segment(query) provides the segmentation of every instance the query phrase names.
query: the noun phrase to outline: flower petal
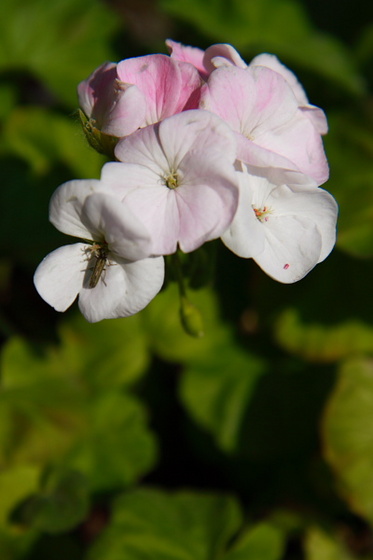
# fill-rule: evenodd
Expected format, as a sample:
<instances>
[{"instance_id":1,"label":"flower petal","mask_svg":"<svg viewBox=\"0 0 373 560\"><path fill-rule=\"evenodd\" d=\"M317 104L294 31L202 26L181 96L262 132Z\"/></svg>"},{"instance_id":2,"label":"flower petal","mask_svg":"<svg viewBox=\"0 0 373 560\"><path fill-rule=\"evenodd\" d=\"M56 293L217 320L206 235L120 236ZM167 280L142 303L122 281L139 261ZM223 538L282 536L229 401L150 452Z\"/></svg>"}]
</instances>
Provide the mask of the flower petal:
<instances>
[{"instance_id":1,"label":"flower petal","mask_svg":"<svg viewBox=\"0 0 373 560\"><path fill-rule=\"evenodd\" d=\"M52 224L61 232L75 237L92 240L91 232L83 225L81 218L82 208L86 197L95 192L100 191L103 187L99 180L92 179L90 180L73 180L65 183L58 187L52 196L49 208L49 218Z\"/></svg>"},{"instance_id":2,"label":"flower petal","mask_svg":"<svg viewBox=\"0 0 373 560\"><path fill-rule=\"evenodd\" d=\"M312 188L301 186L290 186L293 195L287 196L280 195L280 188L272 192L273 199L276 199L276 213L285 215L302 216L307 217L315 223L320 233L322 242L320 253L317 262L321 262L329 255L335 244L336 240L336 224L338 213L338 206L332 195L326 191L320 188Z\"/></svg>"},{"instance_id":3,"label":"flower petal","mask_svg":"<svg viewBox=\"0 0 373 560\"><path fill-rule=\"evenodd\" d=\"M140 187L131 191L124 199L123 203L127 205L136 216L141 219L151 233L153 243L152 248L153 255L163 255L175 253L180 235L180 217L175 192L164 186L155 185L152 187Z\"/></svg>"},{"instance_id":4,"label":"flower petal","mask_svg":"<svg viewBox=\"0 0 373 560\"><path fill-rule=\"evenodd\" d=\"M105 319L117 318L130 316L144 308L155 296L161 288L164 280L164 261L162 257L145 259L134 262L129 262L121 259L108 265L103 273L96 287L92 288L84 287L81 291L79 297L79 308L89 322L95 322Z\"/></svg>"},{"instance_id":5,"label":"flower petal","mask_svg":"<svg viewBox=\"0 0 373 560\"><path fill-rule=\"evenodd\" d=\"M130 84L126 84L118 80L113 85L112 101L108 111L103 115L101 131L105 133L114 136L121 137L126 136L132 133L145 124L146 110L146 101L144 95L137 86Z\"/></svg>"},{"instance_id":6,"label":"flower petal","mask_svg":"<svg viewBox=\"0 0 373 560\"><path fill-rule=\"evenodd\" d=\"M45 257L36 270L34 277L34 284L40 296L50 305L58 311L63 312L73 303L82 287L84 277L87 266L87 261L85 257L84 252L86 245L81 243L64 246L57 249Z\"/></svg>"},{"instance_id":7,"label":"flower petal","mask_svg":"<svg viewBox=\"0 0 373 560\"><path fill-rule=\"evenodd\" d=\"M283 283L293 283L303 278L318 262L322 244L321 235L316 225L307 217L286 216L286 218L282 217L272 217L268 224L263 225L266 229L265 249L258 255L254 259L259 266L270 276L276 280Z\"/></svg>"},{"instance_id":8,"label":"flower petal","mask_svg":"<svg viewBox=\"0 0 373 560\"><path fill-rule=\"evenodd\" d=\"M206 49L203 63L210 73L216 68L224 65L226 66L233 65L242 68L246 68L247 66L246 62L243 60L237 51L232 45L228 44L214 44Z\"/></svg>"},{"instance_id":9,"label":"flower petal","mask_svg":"<svg viewBox=\"0 0 373 560\"><path fill-rule=\"evenodd\" d=\"M308 105L309 101L303 88L295 75L291 70L281 63L279 59L274 55L266 53L261 53L263 54L258 55L252 59L249 66L251 67L258 66L262 66L270 69L274 71L283 76L290 86L297 100L299 105Z\"/></svg>"},{"instance_id":10,"label":"flower petal","mask_svg":"<svg viewBox=\"0 0 373 560\"><path fill-rule=\"evenodd\" d=\"M274 55L264 53L255 57L250 63L250 67L259 66L263 66L271 69L283 76L290 86L294 94L301 109L312 122L319 134L326 134L328 130L328 126L326 117L322 109L310 104L306 94L302 86L293 72L279 61L279 59Z\"/></svg>"},{"instance_id":11,"label":"flower petal","mask_svg":"<svg viewBox=\"0 0 373 560\"><path fill-rule=\"evenodd\" d=\"M88 229L92 234L93 240L98 241L105 240L108 245L110 252L129 260L138 260L149 256L152 252L152 242L149 234L142 222L138 220L125 204L120 202L117 198L103 193L96 193L87 197L82 209L82 220Z\"/></svg>"},{"instance_id":12,"label":"flower petal","mask_svg":"<svg viewBox=\"0 0 373 560\"><path fill-rule=\"evenodd\" d=\"M120 62L117 68L119 78L123 83L135 84L142 92L145 97L147 110L145 121L146 126L158 122L169 116L179 112L189 107L190 100L198 93L201 83L201 79L196 68L188 63L178 61L162 54L156 54L140 57L127 59Z\"/></svg>"},{"instance_id":13,"label":"flower petal","mask_svg":"<svg viewBox=\"0 0 373 560\"><path fill-rule=\"evenodd\" d=\"M99 114L104 110L105 112L108 99L108 92L117 76L116 69L116 64L111 62L105 62L100 66L85 80L79 83L77 88L79 103L79 105L87 116L97 118L97 114ZM94 113L96 108L96 115Z\"/></svg>"},{"instance_id":14,"label":"flower petal","mask_svg":"<svg viewBox=\"0 0 373 560\"><path fill-rule=\"evenodd\" d=\"M223 243L234 253L240 257L245 258L249 258L254 257L263 251L265 242L265 234L262 226L257 219L252 207L252 201L251 176L247 173L236 172L239 183L239 199L237 211L229 227L222 236Z\"/></svg>"},{"instance_id":15,"label":"flower petal","mask_svg":"<svg viewBox=\"0 0 373 560\"><path fill-rule=\"evenodd\" d=\"M170 56L176 60L189 63L193 65L199 72L202 77L207 77L207 73L206 69L203 64L204 51L196 47L188 46L170 39L167 39L165 42L170 52Z\"/></svg>"}]
</instances>

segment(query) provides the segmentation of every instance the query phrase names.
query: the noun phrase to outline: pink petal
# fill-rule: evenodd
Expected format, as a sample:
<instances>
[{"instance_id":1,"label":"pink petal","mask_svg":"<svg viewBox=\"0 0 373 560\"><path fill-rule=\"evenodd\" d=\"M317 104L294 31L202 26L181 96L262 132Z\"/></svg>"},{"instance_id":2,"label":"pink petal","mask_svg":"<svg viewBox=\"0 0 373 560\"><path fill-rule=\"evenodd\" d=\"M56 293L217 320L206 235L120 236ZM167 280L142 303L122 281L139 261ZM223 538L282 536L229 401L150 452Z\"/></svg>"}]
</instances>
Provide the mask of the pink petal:
<instances>
[{"instance_id":1,"label":"pink petal","mask_svg":"<svg viewBox=\"0 0 373 560\"><path fill-rule=\"evenodd\" d=\"M100 114L107 103L113 83L117 77L116 68L116 64L111 62L106 62L99 67L85 80L79 83L77 90L78 91L79 105L88 117L95 116L96 119L98 114ZM97 114L93 115L96 109Z\"/></svg>"},{"instance_id":2,"label":"pink petal","mask_svg":"<svg viewBox=\"0 0 373 560\"><path fill-rule=\"evenodd\" d=\"M110 109L103 115L102 122L101 131L107 134L119 137L127 136L132 133L140 127L144 126L146 114L146 101L142 92L134 85L125 84L117 80L114 85L113 97L111 101Z\"/></svg>"},{"instance_id":3,"label":"pink petal","mask_svg":"<svg viewBox=\"0 0 373 560\"><path fill-rule=\"evenodd\" d=\"M183 45L182 43L177 42L170 39L167 39L165 43L169 50L171 58L180 61L189 63L193 65L198 71L203 78L207 78L207 71L203 64L204 51L198 48L190 46Z\"/></svg>"},{"instance_id":4,"label":"pink petal","mask_svg":"<svg viewBox=\"0 0 373 560\"><path fill-rule=\"evenodd\" d=\"M232 45L228 44L214 44L206 49L203 63L207 69L210 74L215 68L225 65L226 66L231 65L242 68L246 68L247 66L246 62L243 60L237 51Z\"/></svg>"},{"instance_id":5,"label":"pink petal","mask_svg":"<svg viewBox=\"0 0 373 560\"><path fill-rule=\"evenodd\" d=\"M259 66L263 66L271 69L282 75L290 86L294 94L301 109L312 122L319 134L326 134L328 130L327 120L323 111L319 108L309 103L307 96L302 86L293 72L280 62L278 58L274 55L264 53L254 58L250 63L250 67Z\"/></svg>"},{"instance_id":6,"label":"pink petal","mask_svg":"<svg viewBox=\"0 0 373 560\"><path fill-rule=\"evenodd\" d=\"M136 85L142 92L146 100L146 113L145 124L155 123L186 108L191 108L189 104L198 102L194 99L198 94L201 81L197 69L190 64L176 61L165 55L157 54L123 60L118 64L117 73L122 82Z\"/></svg>"}]
</instances>

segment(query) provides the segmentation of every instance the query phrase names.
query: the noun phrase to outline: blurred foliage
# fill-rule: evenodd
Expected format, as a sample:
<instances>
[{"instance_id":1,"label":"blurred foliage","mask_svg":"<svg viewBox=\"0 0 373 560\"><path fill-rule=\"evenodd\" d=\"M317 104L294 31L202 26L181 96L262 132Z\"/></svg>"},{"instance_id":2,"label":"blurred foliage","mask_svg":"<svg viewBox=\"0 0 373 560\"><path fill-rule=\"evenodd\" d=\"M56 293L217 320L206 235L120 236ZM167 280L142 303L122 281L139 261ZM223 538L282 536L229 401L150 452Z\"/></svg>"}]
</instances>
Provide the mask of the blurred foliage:
<instances>
[{"instance_id":1,"label":"blurred foliage","mask_svg":"<svg viewBox=\"0 0 373 560\"><path fill-rule=\"evenodd\" d=\"M372 8L363 0L354 2L297 0L141 0L53 0L2 0L0 10L0 237L1 241L0 278L1 375L0 384L0 560L220 560L373 560L373 300L371 296L373 272L373 43ZM196 254L184 312L196 307L202 315L204 336L196 339L185 333L180 322L180 301L172 281L142 313L127 319L88 325L74 307L61 316L41 300L33 288L32 274L41 258L66 240L48 222L48 201L55 188L68 179L98 177L104 159L87 146L77 118L76 85L104 61L164 51L166 37L203 48L215 42L231 42L246 60L262 52L272 52L299 75L311 101L326 110L331 131L324 139L332 175L326 187L340 203L338 246L329 258L296 285L279 285L264 275L253 262L239 259L215 242ZM205 270L216 260L211 282L202 288Z\"/></svg>"}]
</instances>

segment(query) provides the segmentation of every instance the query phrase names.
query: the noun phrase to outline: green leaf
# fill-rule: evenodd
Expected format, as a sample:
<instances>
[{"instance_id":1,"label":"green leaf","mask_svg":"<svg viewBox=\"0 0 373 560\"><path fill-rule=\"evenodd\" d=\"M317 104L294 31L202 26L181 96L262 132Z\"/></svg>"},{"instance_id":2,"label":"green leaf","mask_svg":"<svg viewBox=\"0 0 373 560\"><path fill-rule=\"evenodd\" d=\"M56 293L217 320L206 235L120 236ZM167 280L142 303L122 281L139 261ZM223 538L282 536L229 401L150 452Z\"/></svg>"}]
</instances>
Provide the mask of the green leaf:
<instances>
[{"instance_id":1,"label":"green leaf","mask_svg":"<svg viewBox=\"0 0 373 560\"><path fill-rule=\"evenodd\" d=\"M50 87L58 98L73 106L77 104L76 88L78 83L87 77L92 71L106 60L110 60L112 54L107 45L114 32L118 27L118 20L99 0L55 0L51 2L47 0L2 0L0 23L0 71L16 70L23 72L32 72Z\"/></svg>"},{"instance_id":2,"label":"green leaf","mask_svg":"<svg viewBox=\"0 0 373 560\"><path fill-rule=\"evenodd\" d=\"M337 384L327 404L323 425L324 456L335 473L340 494L349 504L352 510L369 520L373 522L373 489L372 485L373 459L373 429L372 422L373 400L373 361L361 358L357 358L349 360L341 366Z\"/></svg>"},{"instance_id":3,"label":"green leaf","mask_svg":"<svg viewBox=\"0 0 373 560\"><path fill-rule=\"evenodd\" d=\"M4 348L2 358L3 367L2 388L0 395L0 465L44 465L49 461L61 458L70 447L75 439L86 430L85 407L85 393L82 387L62 377L68 364L55 361L50 362L36 355L29 345L19 338L11 339Z\"/></svg>"},{"instance_id":4,"label":"green leaf","mask_svg":"<svg viewBox=\"0 0 373 560\"><path fill-rule=\"evenodd\" d=\"M25 465L33 464L42 467L57 461L70 465L84 474L92 488L99 489L130 484L153 467L156 457L156 446L154 437L147 428L147 420L144 408L132 397L121 392L120 388L133 382L143 371L143 363L138 361L126 371L127 357L121 357L121 352L126 352L126 345L121 345L123 330L109 327L107 336L113 335L111 350L120 349L111 361L106 357L107 347L99 342L101 335L105 341L103 330L96 331L98 336L91 339L82 331L64 328L64 342L60 347L50 346L41 357L21 339L15 338L9 341L3 352L3 368L2 391L0 395L0 466ZM94 376L92 357L93 350L97 361L98 377ZM110 379L111 371L123 367ZM135 339L128 338L128 344L135 346ZM109 377L104 379L105 363Z\"/></svg>"},{"instance_id":5,"label":"green leaf","mask_svg":"<svg viewBox=\"0 0 373 560\"><path fill-rule=\"evenodd\" d=\"M285 534L283 530L268 522L262 522L251 528L235 543L230 551L224 556L224 560L247 560L251 559L256 560L282 560L285 543Z\"/></svg>"},{"instance_id":6,"label":"green leaf","mask_svg":"<svg viewBox=\"0 0 373 560\"><path fill-rule=\"evenodd\" d=\"M195 0L162 0L161 5L171 14L194 25L214 42L230 43L244 53L273 52L291 66L295 64L333 82L352 94L359 95L364 91L363 80L359 75L349 51L336 39L314 28L308 19L302 5L294 0L234 0L228 3L224 0L209 0L202 2Z\"/></svg>"},{"instance_id":7,"label":"green leaf","mask_svg":"<svg viewBox=\"0 0 373 560\"><path fill-rule=\"evenodd\" d=\"M10 469L2 470L0 473L0 494L1 498L0 505L0 527L6 524L8 520L8 516L17 503L31 494L37 489L40 473L40 469L37 467L32 465L24 466L23 465Z\"/></svg>"},{"instance_id":8,"label":"green leaf","mask_svg":"<svg viewBox=\"0 0 373 560\"><path fill-rule=\"evenodd\" d=\"M31 107L18 107L9 115L4 128L4 141L7 151L25 160L30 166L33 172L39 175L45 175L57 164L63 164L67 167L79 178L99 178L101 169L104 159L89 147L80 128L77 118L64 116L43 108Z\"/></svg>"},{"instance_id":9,"label":"green leaf","mask_svg":"<svg viewBox=\"0 0 373 560\"><path fill-rule=\"evenodd\" d=\"M132 484L139 478L151 470L157 460L157 448L154 436L147 428L147 417L144 409L133 397L117 392L110 392L91 400L88 417L89 427L85 437L79 440L67 461L70 466L82 472L86 475L92 490L97 491L102 491L118 487L120 488Z\"/></svg>"},{"instance_id":10,"label":"green leaf","mask_svg":"<svg viewBox=\"0 0 373 560\"><path fill-rule=\"evenodd\" d=\"M88 560L115 560L127 558L134 560L144 560L150 558L154 560L214 560L221 557L229 541L237 531L241 523L241 511L235 499L229 496L209 493L199 494L187 491L171 493L165 493L155 489L140 489L127 493L117 499L114 505L113 516L110 525L95 542L88 556Z\"/></svg>"},{"instance_id":11,"label":"green leaf","mask_svg":"<svg viewBox=\"0 0 373 560\"><path fill-rule=\"evenodd\" d=\"M233 452L238 444L243 417L256 386L257 381L266 372L265 363L261 360L235 346L234 342L228 339L224 345L220 345L216 352L209 354L205 360L187 367L183 373L180 384L180 394L182 402L194 419L205 429L213 435L218 445L225 451Z\"/></svg>"},{"instance_id":12,"label":"green leaf","mask_svg":"<svg viewBox=\"0 0 373 560\"><path fill-rule=\"evenodd\" d=\"M346 547L338 536L334 536L317 527L311 527L307 532L305 539L305 560L357 560L361 555L356 556L349 552Z\"/></svg>"},{"instance_id":13,"label":"green leaf","mask_svg":"<svg viewBox=\"0 0 373 560\"><path fill-rule=\"evenodd\" d=\"M314 362L334 362L358 353L373 354L373 327L357 319L346 320L336 325L330 325L323 323L309 322L303 321L297 309L287 309L278 316L275 326L276 342L290 353L300 356L307 361Z\"/></svg>"},{"instance_id":14,"label":"green leaf","mask_svg":"<svg viewBox=\"0 0 373 560\"><path fill-rule=\"evenodd\" d=\"M86 384L95 391L117 387L129 386L140 379L146 372L150 362L150 353L146 336L139 314L126 318L90 324L79 314L74 317L73 321L65 321L60 328L61 346L59 350L61 359L74 362Z\"/></svg>"},{"instance_id":15,"label":"green leaf","mask_svg":"<svg viewBox=\"0 0 373 560\"><path fill-rule=\"evenodd\" d=\"M73 528L85 518L88 512L89 504L88 486L85 478L81 473L64 469L55 469L48 472L43 480L41 491L29 497L18 509L15 515L18 522L47 533L58 533L67 531Z\"/></svg>"},{"instance_id":16,"label":"green leaf","mask_svg":"<svg viewBox=\"0 0 373 560\"><path fill-rule=\"evenodd\" d=\"M372 125L367 106L365 115L345 111L328 115L330 131L325 139L325 143L331 170L331 177L326 187L336 198L340 207L340 215L338 223L338 246L352 255L360 257L373 257L373 190L371 186L373 182L372 160L373 156L373 138Z\"/></svg>"},{"instance_id":17,"label":"green leaf","mask_svg":"<svg viewBox=\"0 0 373 560\"><path fill-rule=\"evenodd\" d=\"M23 532L20 532L19 528L12 528L5 531L0 528L0 556L1 560L23 560L28 557L27 555L40 534L35 530Z\"/></svg>"}]
</instances>

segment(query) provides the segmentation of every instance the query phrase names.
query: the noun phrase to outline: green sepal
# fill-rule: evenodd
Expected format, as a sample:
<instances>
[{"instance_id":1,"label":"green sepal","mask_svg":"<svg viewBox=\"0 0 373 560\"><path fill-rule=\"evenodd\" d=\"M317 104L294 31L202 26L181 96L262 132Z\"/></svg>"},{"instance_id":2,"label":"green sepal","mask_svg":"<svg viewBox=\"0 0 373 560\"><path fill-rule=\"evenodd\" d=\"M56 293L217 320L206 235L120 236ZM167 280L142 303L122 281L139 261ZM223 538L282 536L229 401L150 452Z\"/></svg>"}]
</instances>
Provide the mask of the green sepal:
<instances>
[{"instance_id":1,"label":"green sepal","mask_svg":"<svg viewBox=\"0 0 373 560\"><path fill-rule=\"evenodd\" d=\"M80 109L78 109L78 112L82 127L87 140L91 147L93 147L98 153L106 155L111 161L116 159L114 152L115 147L119 139L118 137L109 135L100 131L95 125L95 120L86 116L84 112Z\"/></svg>"}]
</instances>

